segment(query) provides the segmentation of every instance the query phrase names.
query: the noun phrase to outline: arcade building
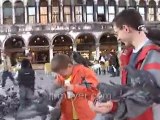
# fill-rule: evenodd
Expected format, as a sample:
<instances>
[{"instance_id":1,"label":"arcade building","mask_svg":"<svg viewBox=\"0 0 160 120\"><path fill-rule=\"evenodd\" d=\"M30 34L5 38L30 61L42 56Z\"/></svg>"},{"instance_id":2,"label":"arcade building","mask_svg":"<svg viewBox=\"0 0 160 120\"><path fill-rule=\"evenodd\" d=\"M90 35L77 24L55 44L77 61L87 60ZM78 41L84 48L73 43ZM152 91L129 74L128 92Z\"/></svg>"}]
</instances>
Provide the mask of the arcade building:
<instances>
[{"instance_id":1,"label":"arcade building","mask_svg":"<svg viewBox=\"0 0 160 120\"><path fill-rule=\"evenodd\" d=\"M64 53L68 54L72 51L78 51L85 57L92 60L98 59L101 53L109 51L113 49L120 51L121 49L121 44L116 41L111 23L116 14L124 9L137 9L141 14L147 25L153 27L160 27L160 1L158 0L0 0L0 45L1 51L7 51L11 58L15 59L25 55L25 54L30 53L33 58L33 63L45 63L50 61L56 53Z\"/></svg>"}]
</instances>

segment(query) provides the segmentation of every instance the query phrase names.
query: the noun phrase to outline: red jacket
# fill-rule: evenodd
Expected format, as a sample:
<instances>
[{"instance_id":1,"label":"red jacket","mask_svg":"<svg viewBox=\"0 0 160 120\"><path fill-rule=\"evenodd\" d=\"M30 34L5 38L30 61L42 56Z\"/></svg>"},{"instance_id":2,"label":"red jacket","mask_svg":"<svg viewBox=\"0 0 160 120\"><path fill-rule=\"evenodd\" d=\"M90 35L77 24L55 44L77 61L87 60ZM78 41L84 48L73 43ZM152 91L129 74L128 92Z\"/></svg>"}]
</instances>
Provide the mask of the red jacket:
<instances>
[{"instance_id":1,"label":"red jacket","mask_svg":"<svg viewBox=\"0 0 160 120\"><path fill-rule=\"evenodd\" d=\"M136 66L134 66L138 69L140 69L141 66L146 56L150 50L159 50L160 48L155 45L151 44L151 45L144 46L142 50L138 56L136 63ZM153 113L152 108L147 109L143 114L142 114L133 119L134 118L130 119L130 118L127 120L154 120L153 115ZM123 66L127 65L129 61L131 54L131 52L128 53L130 54L122 54L120 59L123 60ZM127 81L127 72L124 70L122 70L122 76L121 83L124 85L126 85ZM144 70L155 69L155 67L157 63L154 63L151 65L146 64L143 68ZM116 104L114 104L114 112L116 109Z\"/></svg>"}]
</instances>

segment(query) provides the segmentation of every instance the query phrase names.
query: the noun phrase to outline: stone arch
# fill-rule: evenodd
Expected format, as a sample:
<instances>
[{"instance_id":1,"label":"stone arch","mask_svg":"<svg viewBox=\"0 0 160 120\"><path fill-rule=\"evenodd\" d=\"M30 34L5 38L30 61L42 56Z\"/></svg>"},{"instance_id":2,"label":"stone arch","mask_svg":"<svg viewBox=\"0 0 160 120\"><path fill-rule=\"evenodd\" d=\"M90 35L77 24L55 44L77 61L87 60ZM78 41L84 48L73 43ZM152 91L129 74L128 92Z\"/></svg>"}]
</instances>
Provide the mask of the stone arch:
<instances>
[{"instance_id":1,"label":"stone arch","mask_svg":"<svg viewBox=\"0 0 160 120\"><path fill-rule=\"evenodd\" d=\"M5 49L9 49L20 48L25 47L25 40L20 36L13 35L15 36L11 36L7 38L4 42L4 45L3 45ZM20 42L19 43L19 41L20 41Z\"/></svg>"},{"instance_id":2,"label":"stone arch","mask_svg":"<svg viewBox=\"0 0 160 120\"><path fill-rule=\"evenodd\" d=\"M81 33L76 37L75 42L77 47L77 51L78 51L85 57L86 57L91 60L95 59L96 52L95 54L96 48L96 44L97 40L95 36L91 33Z\"/></svg>"},{"instance_id":3,"label":"stone arch","mask_svg":"<svg viewBox=\"0 0 160 120\"><path fill-rule=\"evenodd\" d=\"M29 40L28 46L29 48L29 53L30 53L32 57L31 61L33 62L31 63L38 63L38 64L49 62L49 48L50 42L48 37L44 35L34 35L30 37Z\"/></svg>"},{"instance_id":4,"label":"stone arch","mask_svg":"<svg viewBox=\"0 0 160 120\"><path fill-rule=\"evenodd\" d=\"M18 59L19 60L20 60L22 56L23 57L25 54L25 48L24 50L25 46L25 42L24 39L20 36L18 36L14 35L9 37L4 41L4 49L5 51L10 57L12 65L16 65Z\"/></svg>"},{"instance_id":5,"label":"stone arch","mask_svg":"<svg viewBox=\"0 0 160 120\"><path fill-rule=\"evenodd\" d=\"M46 36L45 35L33 35L29 38L29 43L28 43L29 46L49 46L50 43L49 38ZM46 41L44 41L45 39ZM44 42L46 42L45 44ZM36 41L36 42L35 42ZM44 41L44 42L43 41ZM32 44L33 43L33 44Z\"/></svg>"},{"instance_id":6,"label":"stone arch","mask_svg":"<svg viewBox=\"0 0 160 120\"><path fill-rule=\"evenodd\" d=\"M117 39L114 34L108 33L102 33L102 34L99 38L100 48L101 52L108 52L112 50L113 49L117 49L118 44Z\"/></svg>"},{"instance_id":7,"label":"stone arch","mask_svg":"<svg viewBox=\"0 0 160 120\"><path fill-rule=\"evenodd\" d=\"M70 54L73 50L73 39L70 35L64 34L58 34L54 36L52 40L54 40L52 42L53 50L53 54L60 53Z\"/></svg>"}]
</instances>

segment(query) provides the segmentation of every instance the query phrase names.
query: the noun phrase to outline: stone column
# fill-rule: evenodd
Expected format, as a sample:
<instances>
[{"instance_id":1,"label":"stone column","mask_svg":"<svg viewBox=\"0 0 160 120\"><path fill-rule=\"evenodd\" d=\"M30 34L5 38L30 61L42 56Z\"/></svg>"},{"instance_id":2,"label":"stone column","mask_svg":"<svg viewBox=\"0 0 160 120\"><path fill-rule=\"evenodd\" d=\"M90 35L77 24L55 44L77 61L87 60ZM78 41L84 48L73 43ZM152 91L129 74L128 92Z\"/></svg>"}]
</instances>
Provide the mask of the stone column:
<instances>
[{"instance_id":1,"label":"stone column","mask_svg":"<svg viewBox=\"0 0 160 120\"><path fill-rule=\"evenodd\" d=\"M36 2L36 14L37 12L36 17L36 22L39 23L40 21L40 9L38 8L40 8L39 4L39 0L37 1Z\"/></svg>"},{"instance_id":2,"label":"stone column","mask_svg":"<svg viewBox=\"0 0 160 120\"><path fill-rule=\"evenodd\" d=\"M60 4L60 22L63 22L63 0L59 0Z\"/></svg>"},{"instance_id":3,"label":"stone column","mask_svg":"<svg viewBox=\"0 0 160 120\"><path fill-rule=\"evenodd\" d=\"M100 56L100 43L96 43L96 60L98 60Z\"/></svg>"},{"instance_id":4,"label":"stone column","mask_svg":"<svg viewBox=\"0 0 160 120\"><path fill-rule=\"evenodd\" d=\"M145 20L148 21L149 19L149 6L148 8L149 4L149 1L145 2L147 3L145 7L145 11L146 9L145 14Z\"/></svg>"},{"instance_id":5,"label":"stone column","mask_svg":"<svg viewBox=\"0 0 160 120\"><path fill-rule=\"evenodd\" d=\"M28 14L26 13L28 13L27 9L27 5L24 6L25 12L25 24L29 23L28 22Z\"/></svg>"},{"instance_id":6,"label":"stone column","mask_svg":"<svg viewBox=\"0 0 160 120\"><path fill-rule=\"evenodd\" d=\"M96 23L97 21L98 10L97 3L99 1L95 0L94 1L94 3L93 12L94 10L93 14L94 14L93 18Z\"/></svg>"},{"instance_id":7,"label":"stone column","mask_svg":"<svg viewBox=\"0 0 160 120\"><path fill-rule=\"evenodd\" d=\"M86 16L87 18L86 11L87 13L86 8L86 0L83 0L83 4L82 8L83 6L82 11L83 11L82 16L82 21L85 22L86 22Z\"/></svg>"},{"instance_id":8,"label":"stone column","mask_svg":"<svg viewBox=\"0 0 160 120\"><path fill-rule=\"evenodd\" d=\"M28 46L26 47L25 48L25 55L27 55L28 54L30 50Z\"/></svg>"},{"instance_id":9,"label":"stone column","mask_svg":"<svg viewBox=\"0 0 160 120\"><path fill-rule=\"evenodd\" d=\"M119 54L122 50L122 46L121 42L118 42L118 52Z\"/></svg>"},{"instance_id":10,"label":"stone column","mask_svg":"<svg viewBox=\"0 0 160 120\"><path fill-rule=\"evenodd\" d=\"M54 46L50 45L49 50L49 55L50 63L53 57L53 47Z\"/></svg>"},{"instance_id":11,"label":"stone column","mask_svg":"<svg viewBox=\"0 0 160 120\"><path fill-rule=\"evenodd\" d=\"M12 9L12 22L14 25L16 21L15 20L15 4L13 2Z\"/></svg>"},{"instance_id":12,"label":"stone column","mask_svg":"<svg viewBox=\"0 0 160 120\"><path fill-rule=\"evenodd\" d=\"M156 5L155 12L155 21L158 21L158 15L159 17L158 8L158 1L156 1Z\"/></svg>"},{"instance_id":13,"label":"stone column","mask_svg":"<svg viewBox=\"0 0 160 120\"><path fill-rule=\"evenodd\" d=\"M51 9L52 5L51 4L51 0L48 0L48 22L51 23L52 21L51 17L52 18L51 12L52 14Z\"/></svg>"},{"instance_id":14,"label":"stone column","mask_svg":"<svg viewBox=\"0 0 160 120\"><path fill-rule=\"evenodd\" d=\"M105 17L106 21L108 22L108 0L105 0L105 4L104 8L105 10L104 9Z\"/></svg>"},{"instance_id":15,"label":"stone column","mask_svg":"<svg viewBox=\"0 0 160 120\"><path fill-rule=\"evenodd\" d=\"M116 0L116 5L115 10L115 14L116 16L119 12L118 1L118 0Z\"/></svg>"},{"instance_id":16,"label":"stone column","mask_svg":"<svg viewBox=\"0 0 160 120\"><path fill-rule=\"evenodd\" d=\"M74 0L71 0L71 12L72 18L72 22L75 22L75 12L74 7L75 3L74 5Z\"/></svg>"},{"instance_id":17,"label":"stone column","mask_svg":"<svg viewBox=\"0 0 160 120\"><path fill-rule=\"evenodd\" d=\"M0 10L1 14L0 12L1 17L0 15L1 19L0 17L1 20L1 23L0 24L3 24L3 10L2 6L0 6Z\"/></svg>"},{"instance_id":18,"label":"stone column","mask_svg":"<svg viewBox=\"0 0 160 120\"><path fill-rule=\"evenodd\" d=\"M77 47L76 43L73 43L73 51L77 51Z\"/></svg>"}]
</instances>

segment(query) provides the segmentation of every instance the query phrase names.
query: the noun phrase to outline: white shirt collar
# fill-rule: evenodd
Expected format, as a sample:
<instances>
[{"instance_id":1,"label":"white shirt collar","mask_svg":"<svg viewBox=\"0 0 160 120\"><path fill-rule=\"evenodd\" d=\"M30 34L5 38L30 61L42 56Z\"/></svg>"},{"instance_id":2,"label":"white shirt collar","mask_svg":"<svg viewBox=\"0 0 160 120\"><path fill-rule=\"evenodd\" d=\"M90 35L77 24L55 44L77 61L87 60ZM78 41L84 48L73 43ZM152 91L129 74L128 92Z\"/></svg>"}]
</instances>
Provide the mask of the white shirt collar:
<instances>
[{"instance_id":1,"label":"white shirt collar","mask_svg":"<svg viewBox=\"0 0 160 120\"><path fill-rule=\"evenodd\" d=\"M143 46L147 43L148 43L149 39L145 39L147 40L143 40L145 41L143 42L139 45L137 49L133 49L133 53L136 53L140 51Z\"/></svg>"}]
</instances>

